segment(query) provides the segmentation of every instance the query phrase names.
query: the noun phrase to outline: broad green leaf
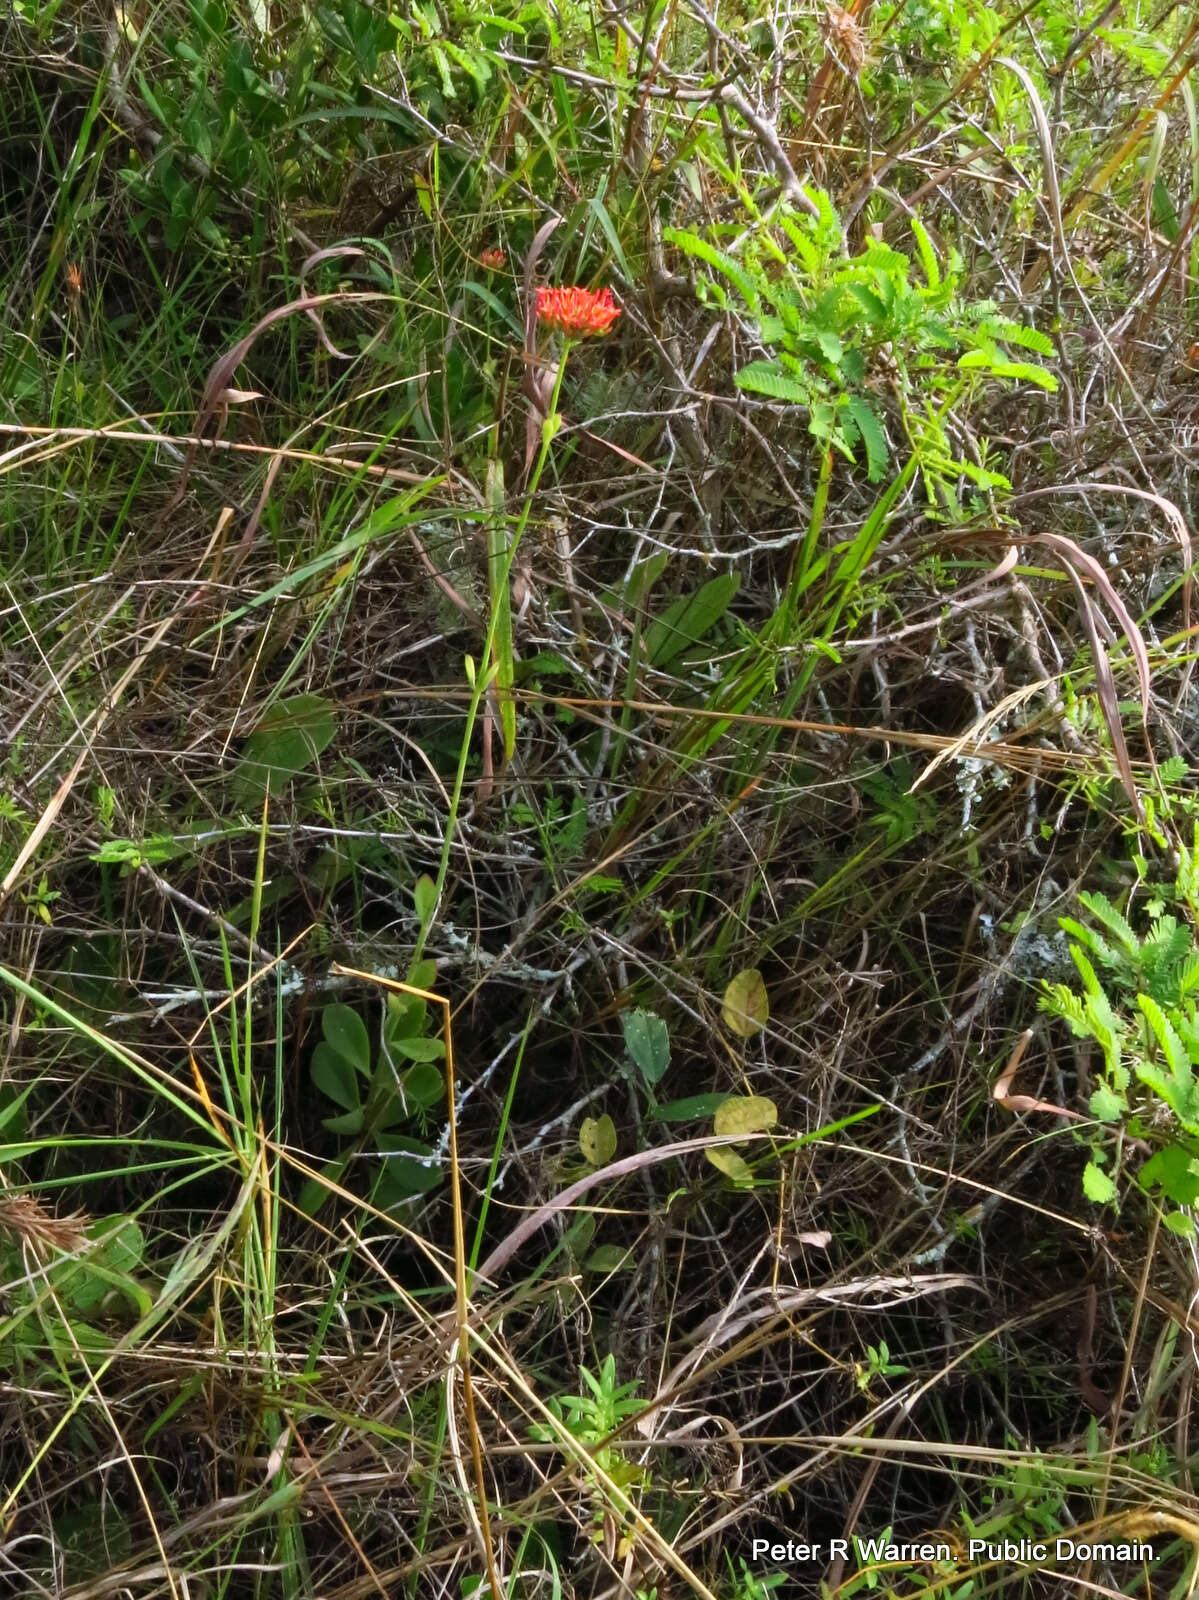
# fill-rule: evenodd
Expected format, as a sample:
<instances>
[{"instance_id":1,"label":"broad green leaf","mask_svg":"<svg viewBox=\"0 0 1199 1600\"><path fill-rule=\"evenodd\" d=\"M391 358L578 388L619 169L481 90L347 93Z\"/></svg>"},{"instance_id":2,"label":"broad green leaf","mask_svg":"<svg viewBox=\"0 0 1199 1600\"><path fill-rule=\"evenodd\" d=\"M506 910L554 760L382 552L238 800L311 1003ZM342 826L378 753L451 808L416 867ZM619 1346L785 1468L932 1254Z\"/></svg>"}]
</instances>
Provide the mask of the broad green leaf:
<instances>
[{"instance_id":1,"label":"broad green leaf","mask_svg":"<svg viewBox=\"0 0 1199 1600\"><path fill-rule=\"evenodd\" d=\"M726 1147L715 1147L705 1151L708 1161L729 1178L738 1187L751 1187L753 1183L753 1174L743 1158L733 1149Z\"/></svg>"},{"instance_id":2,"label":"broad green leaf","mask_svg":"<svg viewBox=\"0 0 1199 1600\"><path fill-rule=\"evenodd\" d=\"M303 694L284 699L271 706L246 742L241 759L232 776L229 792L236 806L260 805L266 791L276 794L291 779L312 765L336 737L335 708L316 694Z\"/></svg>"},{"instance_id":3,"label":"broad green leaf","mask_svg":"<svg viewBox=\"0 0 1199 1600\"><path fill-rule=\"evenodd\" d=\"M103 1355L113 1350L116 1341L110 1334L77 1317L71 1320L71 1338L69 1342L64 1338L56 1344L58 1360L66 1362L75 1356L75 1345L87 1356ZM149 1296L142 1293L142 1299L150 1307Z\"/></svg>"},{"instance_id":4,"label":"broad green leaf","mask_svg":"<svg viewBox=\"0 0 1199 1600\"><path fill-rule=\"evenodd\" d=\"M18 1141L0 1144L0 1166L15 1161L21 1160L44 1149L44 1142L37 1140L23 1142Z\"/></svg>"},{"instance_id":5,"label":"broad green leaf","mask_svg":"<svg viewBox=\"0 0 1199 1600\"><path fill-rule=\"evenodd\" d=\"M1199 1175L1194 1158L1184 1149L1176 1145L1169 1145L1155 1153L1141 1168L1138 1175L1138 1182L1145 1188L1157 1184L1167 1198L1179 1205L1192 1206L1199 1202Z\"/></svg>"},{"instance_id":6,"label":"broad green leaf","mask_svg":"<svg viewBox=\"0 0 1199 1600\"><path fill-rule=\"evenodd\" d=\"M670 559L670 550L658 550L636 565L623 590L617 589L608 591L605 597L606 603L613 605L617 604L622 594L627 603L634 608L640 605L665 571Z\"/></svg>"},{"instance_id":7,"label":"broad green leaf","mask_svg":"<svg viewBox=\"0 0 1199 1600\"><path fill-rule=\"evenodd\" d=\"M346 1005L336 1004L325 1008L322 1014L322 1033L330 1048L362 1074L369 1077L371 1070L371 1049L369 1037L365 1024L356 1011Z\"/></svg>"},{"instance_id":8,"label":"broad green leaf","mask_svg":"<svg viewBox=\"0 0 1199 1600\"><path fill-rule=\"evenodd\" d=\"M443 1177L441 1165L428 1145L401 1135L385 1134L380 1136L379 1147L384 1156L384 1174L399 1199L427 1193L439 1185Z\"/></svg>"},{"instance_id":9,"label":"broad green leaf","mask_svg":"<svg viewBox=\"0 0 1199 1600\"><path fill-rule=\"evenodd\" d=\"M1165 1227L1174 1234L1189 1239L1194 1238L1196 1230L1195 1220L1186 1212L1175 1211L1164 1215L1163 1220Z\"/></svg>"},{"instance_id":10,"label":"broad green leaf","mask_svg":"<svg viewBox=\"0 0 1199 1600\"><path fill-rule=\"evenodd\" d=\"M585 681L581 676L578 667L564 656L552 650L542 650L532 656L523 658L513 664L518 684L530 683L537 685L544 679L556 677L572 677L581 682Z\"/></svg>"},{"instance_id":11,"label":"broad green leaf","mask_svg":"<svg viewBox=\"0 0 1199 1600\"><path fill-rule=\"evenodd\" d=\"M113 1289L127 1296L136 1304L144 1303L146 1311L150 1308L149 1297L129 1276L141 1264L145 1249L144 1235L138 1223L131 1217L110 1217L95 1220L85 1229L89 1237L98 1243L81 1259L66 1264L52 1275L59 1293L72 1308L85 1316L98 1308Z\"/></svg>"},{"instance_id":12,"label":"broad green leaf","mask_svg":"<svg viewBox=\"0 0 1199 1600\"><path fill-rule=\"evenodd\" d=\"M141 1227L134 1218L126 1216L111 1216L94 1220L85 1230L90 1238L98 1242L97 1249L87 1258L91 1264L102 1265L114 1271L129 1272L136 1270L143 1262L145 1251L145 1239Z\"/></svg>"},{"instance_id":13,"label":"broad green leaf","mask_svg":"<svg viewBox=\"0 0 1199 1600\"><path fill-rule=\"evenodd\" d=\"M1125 1100L1104 1083L1095 1089L1090 1098L1090 1111L1099 1120L1106 1123L1118 1122L1127 1108Z\"/></svg>"},{"instance_id":14,"label":"broad green leaf","mask_svg":"<svg viewBox=\"0 0 1199 1600\"><path fill-rule=\"evenodd\" d=\"M402 1074L400 1080L409 1115L418 1110L428 1110L442 1102L445 1095L445 1081L442 1072L430 1063L420 1061Z\"/></svg>"},{"instance_id":15,"label":"broad green leaf","mask_svg":"<svg viewBox=\"0 0 1199 1600\"><path fill-rule=\"evenodd\" d=\"M584 1263L584 1271L606 1274L630 1269L634 1263L633 1252L626 1248L611 1244L598 1246L588 1257Z\"/></svg>"},{"instance_id":16,"label":"broad green leaf","mask_svg":"<svg viewBox=\"0 0 1199 1600\"><path fill-rule=\"evenodd\" d=\"M1116 1187L1111 1177L1093 1162L1088 1162L1084 1170L1083 1179L1084 1194L1092 1201L1102 1204L1110 1202L1115 1197Z\"/></svg>"},{"instance_id":17,"label":"broad green leaf","mask_svg":"<svg viewBox=\"0 0 1199 1600\"><path fill-rule=\"evenodd\" d=\"M593 1167L602 1167L613 1159L617 1146L617 1135L611 1115L605 1114L598 1119L588 1117L583 1121L579 1135L579 1146L585 1160Z\"/></svg>"},{"instance_id":18,"label":"broad green leaf","mask_svg":"<svg viewBox=\"0 0 1199 1600\"><path fill-rule=\"evenodd\" d=\"M622 1015L622 1029L627 1052L639 1069L648 1087L652 1089L660 1082L670 1064L670 1041L666 1023L654 1013L639 1009Z\"/></svg>"},{"instance_id":19,"label":"broad green leaf","mask_svg":"<svg viewBox=\"0 0 1199 1600\"><path fill-rule=\"evenodd\" d=\"M310 1076L315 1087L341 1108L348 1111L358 1106L361 1098L359 1081L351 1064L343 1055L322 1041L314 1049L310 1065Z\"/></svg>"},{"instance_id":20,"label":"broad green leaf","mask_svg":"<svg viewBox=\"0 0 1199 1600\"><path fill-rule=\"evenodd\" d=\"M648 625L644 635L644 644L647 658L654 667L666 668L688 649L704 638L724 615L740 587L740 573L732 572L708 580L693 594L680 597Z\"/></svg>"},{"instance_id":21,"label":"broad green leaf","mask_svg":"<svg viewBox=\"0 0 1199 1600\"><path fill-rule=\"evenodd\" d=\"M744 969L733 977L725 991L722 1007L722 1017L726 1027L740 1038L751 1038L764 1028L769 1018L769 1002L762 974L756 969Z\"/></svg>"},{"instance_id":22,"label":"broad green leaf","mask_svg":"<svg viewBox=\"0 0 1199 1600\"><path fill-rule=\"evenodd\" d=\"M373 1114L372 1125L376 1131L394 1129L412 1120L413 1109L405 1100L404 1096L398 1090L388 1097Z\"/></svg>"},{"instance_id":23,"label":"broad green leaf","mask_svg":"<svg viewBox=\"0 0 1199 1600\"><path fill-rule=\"evenodd\" d=\"M778 1120L778 1112L774 1102L768 1098L756 1096L730 1097L719 1107L714 1116L714 1132L719 1135L733 1135L740 1136L766 1131L775 1126Z\"/></svg>"}]
</instances>

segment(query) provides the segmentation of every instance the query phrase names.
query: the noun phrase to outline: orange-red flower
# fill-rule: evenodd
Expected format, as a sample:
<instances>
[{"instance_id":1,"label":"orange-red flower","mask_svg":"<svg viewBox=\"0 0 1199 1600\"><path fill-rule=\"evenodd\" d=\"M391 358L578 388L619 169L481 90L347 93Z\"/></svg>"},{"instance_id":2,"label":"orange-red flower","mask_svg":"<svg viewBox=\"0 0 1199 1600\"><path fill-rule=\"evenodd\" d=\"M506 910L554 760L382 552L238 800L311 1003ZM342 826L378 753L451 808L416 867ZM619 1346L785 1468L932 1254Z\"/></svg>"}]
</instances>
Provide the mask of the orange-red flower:
<instances>
[{"instance_id":1,"label":"orange-red flower","mask_svg":"<svg viewBox=\"0 0 1199 1600\"><path fill-rule=\"evenodd\" d=\"M506 259L505 252L500 247L485 249L479 256L480 264L485 268L491 270L499 270L503 268Z\"/></svg>"},{"instance_id":2,"label":"orange-red flower","mask_svg":"<svg viewBox=\"0 0 1199 1600\"><path fill-rule=\"evenodd\" d=\"M609 287L597 292L578 286L565 287L538 287L537 292L537 315L541 321L571 336L601 335L607 332L622 312L615 304Z\"/></svg>"}]
</instances>

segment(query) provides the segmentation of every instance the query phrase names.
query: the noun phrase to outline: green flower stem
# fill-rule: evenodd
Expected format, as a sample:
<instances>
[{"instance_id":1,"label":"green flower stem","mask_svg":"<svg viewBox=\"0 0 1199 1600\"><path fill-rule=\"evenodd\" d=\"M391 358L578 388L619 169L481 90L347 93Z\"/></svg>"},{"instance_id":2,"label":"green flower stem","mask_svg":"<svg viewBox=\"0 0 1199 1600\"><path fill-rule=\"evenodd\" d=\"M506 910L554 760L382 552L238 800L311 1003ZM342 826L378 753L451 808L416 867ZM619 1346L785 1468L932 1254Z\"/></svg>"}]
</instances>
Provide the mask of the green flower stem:
<instances>
[{"instance_id":1,"label":"green flower stem","mask_svg":"<svg viewBox=\"0 0 1199 1600\"><path fill-rule=\"evenodd\" d=\"M446 881L474 730L483 699L494 677L494 667L490 667L499 621L498 607L493 604L478 668L473 673L472 694L466 712L465 724L435 883L438 905ZM560 429L559 399L572 340L564 341L548 412L542 423L540 450L524 495L513 536L500 566L501 583L509 583L512 564L527 526L532 506L555 438ZM420 928L412 957L413 963L421 959L433 918Z\"/></svg>"}]
</instances>

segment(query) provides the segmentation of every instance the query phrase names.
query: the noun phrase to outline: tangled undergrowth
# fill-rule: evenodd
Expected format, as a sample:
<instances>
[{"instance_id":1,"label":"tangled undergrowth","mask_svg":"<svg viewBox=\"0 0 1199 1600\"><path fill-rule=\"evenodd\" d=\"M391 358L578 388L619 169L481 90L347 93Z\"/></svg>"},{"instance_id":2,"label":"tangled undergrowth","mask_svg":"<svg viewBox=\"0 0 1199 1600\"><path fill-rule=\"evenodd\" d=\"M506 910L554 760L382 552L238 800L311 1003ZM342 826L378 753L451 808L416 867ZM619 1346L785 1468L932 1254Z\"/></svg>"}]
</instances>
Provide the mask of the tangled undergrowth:
<instances>
[{"instance_id":1,"label":"tangled undergrowth","mask_svg":"<svg viewBox=\"0 0 1199 1600\"><path fill-rule=\"evenodd\" d=\"M0 495L0 978L0 1586L17 1596L654 1596L1191 1594L1199 1561L1193 1430L1199 1183L1199 880L1194 863L1192 534L1199 425L1199 23L1186 6L926 0L748 8L653 0L641 11L582 5L168 0L158 8L12 0L0 50Z\"/></svg>"}]
</instances>

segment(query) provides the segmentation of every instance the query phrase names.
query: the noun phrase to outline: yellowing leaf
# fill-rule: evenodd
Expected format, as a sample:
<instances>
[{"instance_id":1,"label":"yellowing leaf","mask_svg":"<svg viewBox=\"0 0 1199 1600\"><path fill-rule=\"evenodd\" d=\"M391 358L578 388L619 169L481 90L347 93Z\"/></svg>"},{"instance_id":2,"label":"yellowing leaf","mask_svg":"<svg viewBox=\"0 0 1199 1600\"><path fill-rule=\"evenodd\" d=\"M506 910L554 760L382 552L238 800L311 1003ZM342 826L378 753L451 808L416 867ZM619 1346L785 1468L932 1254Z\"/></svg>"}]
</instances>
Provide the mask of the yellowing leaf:
<instances>
[{"instance_id":1,"label":"yellowing leaf","mask_svg":"<svg viewBox=\"0 0 1199 1600\"><path fill-rule=\"evenodd\" d=\"M752 1187L753 1179L752 1172L741 1156L735 1151L727 1147L717 1147L706 1150L707 1159L739 1187Z\"/></svg>"},{"instance_id":2,"label":"yellowing leaf","mask_svg":"<svg viewBox=\"0 0 1199 1600\"><path fill-rule=\"evenodd\" d=\"M722 1017L726 1027L741 1038L751 1038L765 1026L769 1016L769 1003L762 975L757 969L744 969L732 978L724 994L722 1009Z\"/></svg>"},{"instance_id":3,"label":"yellowing leaf","mask_svg":"<svg viewBox=\"0 0 1199 1600\"><path fill-rule=\"evenodd\" d=\"M769 1130L778 1122L778 1111L773 1101L765 1097L747 1096L729 1098L714 1113L714 1132L719 1135L741 1136Z\"/></svg>"},{"instance_id":4,"label":"yellowing leaf","mask_svg":"<svg viewBox=\"0 0 1199 1600\"><path fill-rule=\"evenodd\" d=\"M582 1124L579 1136L579 1147L586 1161L594 1167L605 1166L613 1157L617 1147L617 1137L614 1124L610 1115L605 1114L599 1118L586 1118Z\"/></svg>"}]
</instances>

